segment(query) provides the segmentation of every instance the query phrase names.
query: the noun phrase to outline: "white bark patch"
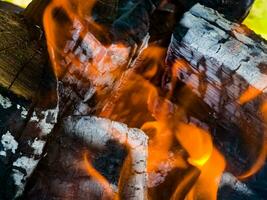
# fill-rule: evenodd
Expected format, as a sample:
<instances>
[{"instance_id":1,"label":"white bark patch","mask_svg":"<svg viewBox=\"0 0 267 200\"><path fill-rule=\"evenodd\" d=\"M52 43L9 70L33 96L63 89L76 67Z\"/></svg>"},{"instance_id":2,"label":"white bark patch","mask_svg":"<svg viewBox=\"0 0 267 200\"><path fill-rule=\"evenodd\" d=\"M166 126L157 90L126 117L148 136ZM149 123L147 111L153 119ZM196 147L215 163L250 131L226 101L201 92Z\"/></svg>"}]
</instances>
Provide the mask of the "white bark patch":
<instances>
[{"instance_id":1,"label":"white bark patch","mask_svg":"<svg viewBox=\"0 0 267 200\"><path fill-rule=\"evenodd\" d=\"M4 151L0 151L0 156L6 157L6 152Z\"/></svg>"},{"instance_id":2,"label":"white bark patch","mask_svg":"<svg viewBox=\"0 0 267 200\"><path fill-rule=\"evenodd\" d=\"M26 174L24 174L20 171L16 169L13 169L13 173L12 176L14 180L15 185L18 187L18 192L17 190L16 197L17 197L21 195L24 189L26 183L26 179L30 176L37 165L38 161L39 160L34 160L33 158L29 158L29 157L24 156L19 158L13 163L13 166L21 168L25 170L26 172Z\"/></svg>"},{"instance_id":3,"label":"white bark patch","mask_svg":"<svg viewBox=\"0 0 267 200\"><path fill-rule=\"evenodd\" d=\"M4 97L0 94L0 105L5 109L10 108L12 105L11 101L8 99L10 98Z\"/></svg>"},{"instance_id":4,"label":"white bark patch","mask_svg":"<svg viewBox=\"0 0 267 200\"><path fill-rule=\"evenodd\" d=\"M142 200L146 199L147 194L147 169L146 167L148 138L142 130L134 128L129 128L124 124L106 119L94 117L89 117L85 116L83 117L70 117L64 121L64 128L66 133L71 135L76 138L80 138L92 147L104 148L106 144L109 140L115 140L121 143L126 145L129 149L129 154L131 157L130 169L130 173L129 177L120 177L126 181L121 188L123 194L125 194L124 199L131 200Z\"/></svg>"},{"instance_id":5,"label":"white bark patch","mask_svg":"<svg viewBox=\"0 0 267 200\"><path fill-rule=\"evenodd\" d=\"M13 169L13 176L14 184L18 186L19 186L18 189L16 196L17 197L21 195L22 195L24 188L23 189L24 182L23 184L24 175L23 173L15 169Z\"/></svg>"},{"instance_id":6,"label":"white bark patch","mask_svg":"<svg viewBox=\"0 0 267 200\"><path fill-rule=\"evenodd\" d=\"M28 114L28 112L25 107L18 105L17 104L17 109L20 110L21 110L21 118L26 119L26 118Z\"/></svg>"},{"instance_id":7,"label":"white bark patch","mask_svg":"<svg viewBox=\"0 0 267 200\"><path fill-rule=\"evenodd\" d=\"M38 138L36 138L32 144L28 144L34 149L34 155L41 155L43 151L44 146L46 142L42 140L38 140Z\"/></svg>"},{"instance_id":8,"label":"white bark patch","mask_svg":"<svg viewBox=\"0 0 267 200\"><path fill-rule=\"evenodd\" d=\"M24 107L22 107L21 116L23 119L26 119L28 112Z\"/></svg>"},{"instance_id":9,"label":"white bark patch","mask_svg":"<svg viewBox=\"0 0 267 200\"><path fill-rule=\"evenodd\" d=\"M16 153L15 152L18 146L18 142L15 139L11 134L8 130L6 134L2 135L1 142L2 145L4 149L4 151L11 150L12 153ZM1 151L0 155L6 156L6 155L5 151L4 153Z\"/></svg>"},{"instance_id":10,"label":"white bark patch","mask_svg":"<svg viewBox=\"0 0 267 200\"><path fill-rule=\"evenodd\" d=\"M38 123L37 126L38 127L41 129L43 136L46 135L48 135L50 133L54 126L57 121L58 109L58 105L55 109L51 109L44 111L40 112L42 113L40 114L44 116L41 118L39 118L36 114L36 112L33 112L33 114L30 120L30 122L36 122Z\"/></svg>"},{"instance_id":11,"label":"white bark patch","mask_svg":"<svg viewBox=\"0 0 267 200\"><path fill-rule=\"evenodd\" d=\"M230 173L226 172L226 174L225 172L221 178L220 184L219 188L220 186L220 188L224 186L229 186L235 191L248 195L252 195L254 193L247 187L248 186L237 179L237 178Z\"/></svg>"}]
</instances>

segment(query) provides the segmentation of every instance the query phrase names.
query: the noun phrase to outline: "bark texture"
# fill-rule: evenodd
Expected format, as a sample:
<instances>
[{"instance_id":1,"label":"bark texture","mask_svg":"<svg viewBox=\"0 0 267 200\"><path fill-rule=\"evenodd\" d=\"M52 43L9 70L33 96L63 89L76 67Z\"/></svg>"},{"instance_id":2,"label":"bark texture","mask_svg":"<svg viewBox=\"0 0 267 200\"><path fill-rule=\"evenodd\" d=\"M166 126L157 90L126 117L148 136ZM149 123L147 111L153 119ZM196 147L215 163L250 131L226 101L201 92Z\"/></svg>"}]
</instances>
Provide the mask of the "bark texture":
<instances>
[{"instance_id":1,"label":"bark texture","mask_svg":"<svg viewBox=\"0 0 267 200\"><path fill-rule=\"evenodd\" d=\"M58 130L58 134L48 146L48 156L43 159L36 171L39 176L35 176L36 180L30 183L29 190L25 197L44 198L54 199L52 198L85 199L89 194L93 194L92 200L95 195L100 195L97 199L101 198L107 192L105 187L99 181L94 179L94 174L85 171L84 165L85 161L82 155L85 151L89 152L93 166L100 172L104 171L104 176L110 184L114 184L113 193L119 193L123 199L146 199L146 186L147 178L146 171L147 149L147 136L139 129L128 128L125 124L120 123L101 118L85 116L70 117L65 120L62 127ZM101 189L97 190L92 187L85 187L93 181ZM121 152L127 150L126 168L121 169L126 155ZM50 186L51 182L53 186L58 182L63 188L56 186L54 188ZM121 176L118 185L118 178L120 174ZM65 186L69 186L69 190L66 190ZM114 177L113 181L109 177Z\"/></svg>"},{"instance_id":2,"label":"bark texture","mask_svg":"<svg viewBox=\"0 0 267 200\"><path fill-rule=\"evenodd\" d=\"M48 61L47 56L44 50L43 44L40 38L42 33L41 30L36 27L29 28L22 17L16 14L11 13L6 11L0 10L0 38L1 42L0 47L0 77L1 75L0 84L1 86L8 89L16 94L25 98L30 99L34 97L38 89L43 72L44 71Z\"/></svg>"},{"instance_id":3,"label":"bark texture","mask_svg":"<svg viewBox=\"0 0 267 200\"><path fill-rule=\"evenodd\" d=\"M176 77L192 89L194 93L204 101L211 109L209 113L215 121L224 121L237 127L242 133L243 143L246 149L250 152L246 158L240 158L241 163L247 163L255 161L255 156L260 154L263 143L266 138L265 134L266 126L261 109L261 107L266 100L267 76L266 70L267 62L267 43L261 38L244 26L230 22L225 19L217 12L209 8L196 4L190 11L186 13L173 34L171 43L169 47L167 60L168 64L172 66ZM236 152L227 152L227 154L235 154Z\"/></svg>"},{"instance_id":4,"label":"bark texture","mask_svg":"<svg viewBox=\"0 0 267 200\"><path fill-rule=\"evenodd\" d=\"M43 38L41 39L41 30L25 22L21 15L11 13L15 12L12 8L11 11L6 11L0 10L0 35L1 41L0 48L0 73L1 77L0 82L1 93L0 100L1 104L0 107L1 137L0 152L1 150L0 160L1 172L0 181L3 186L0 191L0 195L1 199L12 199L21 195L27 181L43 155L43 149L46 143L47 138L57 121L58 109L57 81L48 63L48 57L46 52Z\"/></svg>"}]
</instances>

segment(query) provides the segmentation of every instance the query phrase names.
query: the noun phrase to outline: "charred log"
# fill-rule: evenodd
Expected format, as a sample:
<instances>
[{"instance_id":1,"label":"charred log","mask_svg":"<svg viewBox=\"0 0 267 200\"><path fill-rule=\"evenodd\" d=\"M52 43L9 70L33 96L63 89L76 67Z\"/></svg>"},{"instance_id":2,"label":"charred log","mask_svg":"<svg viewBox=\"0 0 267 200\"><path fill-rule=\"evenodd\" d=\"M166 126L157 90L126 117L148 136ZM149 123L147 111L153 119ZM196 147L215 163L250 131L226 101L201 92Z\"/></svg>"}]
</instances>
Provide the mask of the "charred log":
<instances>
[{"instance_id":1,"label":"charred log","mask_svg":"<svg viewBox=\"0 0 267 200\"><path fill-rule=\"evenodd\" d=\"M46 53L44 41L41 37L41 32L38 28L29 26L21 16L13 13L15 11L12 7L11 12L0 10L1 35L0 68L1 78L0 82L1 92L1 104L0 108L1 112L1 142L0 146L1 152L1 176L0 181L3 186L0 191L1 199L12 199L22 194L25 184L42 157L43 149L47 139L47 136L51 131L56 122L58 110L57 83L54 73L50 67L48 60L48 54Z\"/></svg>"},{"instance_id":2,"label":"charred log","mask_svg":"<svg viewBox=\"0 0 267 200\"><path fill-rule=\"evenodd\" d=\"M93 117L69 117L64 123L55 140L49 144L48 155L41 163L36 172L38 175L36 180L32 182L26 197L34 196L36 198L59 198L68 197L68 199L85 199L81 196L90 194L99 195L104 194L105 187L98 180L94 180L94 175L86 172L82 167L85 161L82 156L84 152L89 151L95 168L101 171L105 168L106 177L114 186L112 193L116 193L117 186L122 199L145 199L146 195L146 170L147 148L147 136L141 130L128 128L126 125L105 119ZM127 168L123 167L120 180L118 180L123 161L125 160L125 150L127 150ZM94 188L85 186L92 182L95 184L100 184L99 190L94 190ZM117 150L112 153L110 151L112 140L116 145ZM109 152L110 157L108 159L103 157L105 153ZM66 192L64 185L70 186ZM50 186L51 182L58 190ZM96 162L97 159L101 159L101 154L103 160ZM56 186L57 181L62 187ZM110 180L112 176L116 179ZM103 166L103 163L108 164ZM118 147L122 145L125 147ZM109 150L103 152L105 149Z\"/></svg>"},{"instance_id":3,"label":"charred log","mask_svg":"<svg viewBox=\"0 0 267 200\"><path fill-rule=\"evenodd\" d=\"M180 0L176 1L172 1L176 4L182 8L186 9L185 10L189 9L197 3L199 3L208 7L212 8L216 10L225 16L228 20L235 21L242 21L248 14L254 1L255 0L227 0L229 1L219 0L214 1L212 0Z\"/></svg>"},{"instance_id":4,"label":"charred log","mask_svg":"<svg viewBox=\"0 0 267 200\"><path fill-rule=\"evenodd\" d=\"M178 79L191 87L194 93L206 103L211 109L211 114L214 120L210 124L218 123L226 127L232 123L233 127L237 127L236 132L242 132L241 136L245 151L244 156L240 156L240 163L247 165L259 155L265 138L265 134L266 126L264 122L260 107L266 100L266 93L265 95L267 77L265 72L266 58L266 42L245 27L230 22L221 17L218 13L210 9L197 4L185 15L177 27L170 45L167 59L170 65L175 67ZM214 136L221 139L225 136L218 132ZM232 156L237 153L229 151L225 154ZM243 170L239 167L233 167L237 169ZM185 59L188 63L181 61ZM233 164L235 162L228 162ZM245 95L249 96L245 98Z\"/></svg>"}]
</instances>

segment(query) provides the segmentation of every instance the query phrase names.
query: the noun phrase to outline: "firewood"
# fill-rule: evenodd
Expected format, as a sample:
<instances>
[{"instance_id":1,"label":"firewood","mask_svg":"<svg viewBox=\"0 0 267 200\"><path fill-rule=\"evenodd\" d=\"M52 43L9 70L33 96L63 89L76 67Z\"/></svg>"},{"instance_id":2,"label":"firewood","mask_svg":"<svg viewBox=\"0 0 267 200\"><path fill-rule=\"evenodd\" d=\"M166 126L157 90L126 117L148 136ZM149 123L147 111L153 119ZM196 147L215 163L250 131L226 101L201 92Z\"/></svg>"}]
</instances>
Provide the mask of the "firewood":
<instances>
[{"instance_id":1,"label":"firewood","mask_svg":"<svg viewBox=\"0 0 267 200\"><path fill-rule=\"evenodd\" d=\"M43 156L43 150L47 140L47 138L57 121L58 109L57 89L56 83L49 83L52 77L47 76L43 78L43 86L39 86L40 92L34 102L25 99L13 94L5 89L1 88L0 101L1 106L0 107L1 137L0 150L0 165L2 170L0 178L0 182L3 186L0 190L0 197L12 199L21 195L28 179L37 165L39 161Z\"/></svg>"},{"instance_id":2,"label":"firewood","mask_svg":"<svg viewBox=\"0 0 267 200\"><path fill-rule=\"evenodd\" d=\"M173 3L174 3L181 7L181 9L185 9L185 10L189 9L197 3L199 3L205 6L212 8L217 11L224 15L225 17L226 18L232 21L237 21L241 22L248 14L251 8L254 1L255 0L226 0L228 1L222 0L215 0L217 1L209 0L174 0Z\"/></svg>"},{"instance_id":3,"label":"firewood","mask_svg":"<svg viewBox=\"0 0 267 200\"><path fill-rule=\"evenodd\" d=\"M240 129L242 133L242 140L246 150L246 157L240 158L244 164L250 166L257 159L262 147L265 136L266 127L259 107L266 101L267 76L265 71L266 63L267 42L245 27L225 20L220 14L211 9L198 4L185 14L183 18L179 23L172 37L171 43L169 47L167 61L175 70L175 76L191 88L195 94L205 102L211 110L210 114L216 123L228 124L232 124ZM233 156L234 152L226 152ZM214 124L214 121L209 123Z\"/></svg>"},{"instance_id":4,"label":"firewood","mask_svg":"<svg viewBox=\"0 0 267 200\"><path fill-rule=\"evenodd\" d=\"M0 144L1 152L1 168L4 172L1 175L1 185L5 185L0 192L1 197L11 199L22 194L25 184L35 168L42 157L43 151L47 136L51 131L56 122L58 109L57 102L57 84L53 73L50 68L48 60L48 55L45 50L44 40L41 39L42 31L36 27L29 26L20 15L13 13L18 11L11 6L10 11L0 10L1 37L0 68L1 78L0 82L1 92L1 138L2 143Z\"/></svg>"},{"instance_id":5,"label":"firewood","mask_svg":"<svg viewBox=\"0 0 267 200\"><path fill-rule=\"evenodd\" d=\"M29 29L27 25L23 19L19 16L6 11L0 10L0 37L1 41L0 48L0 72L1 76L0 83L1 86L8 89L14 93L27 99L31 99L35 97L35 93L37 92L43 71L46 67L48 62L48 57L44 50L42 42L40 39L41 30L33 28Z\"/></svg>"},{"instance_id":6,"label":"firewood","mask_svg":"<svg viewBox=\"0 0 267 200\"><path fill-rule=\"evenodd\" d=\"M218 199L234 199L238 198L249 199L260 199L256 192L253 191L246 183L242 182L239 180L234 176L231 173L225 172L222 176L220 183L220 186L218 195ZM228 192L223 192L224 190Z\"/></svg>"},{"instance_id":7,"label":"firewood","mask_svg":"<svg viewBox=\"0 0 267 200\"><path fill-rule=\"evenodd\" d=\"M98 189L94 191L94 187L90 188L85 186L90 182L94 182L94 184L100 184L92 178L94 174L87 174L83 167L84 163L82 154L87 150L92 154L96 154L92 161L94 167L99 171L99 165L94 160L101 156L101 152L108 150L110 156L101 161L108 160L110 164L102 166L107 170L112 168L115 150L110 150L110 145L113 140L118 145L114 146L119 149L119 144L123 145L127 150L127 159L124 159L124 156L120 156L119 159L125 162L125 166L119 172L121 177L119 183L109 182L116 186L112 189L114 193L119 193L122 199L146 199L146 188L147 176L146 171L147 149L147 136L141 130L134 128L129 128L124 124L102 118L83 116L73 116L65 119L60 129L57 136L48 146L48 155L41 162L35 173L37 173L36 180L31 185L25 197L31 197L40 198L44 196L48 198L52 198L65 196L69 199L77 199L81 195L92 194L93 197L96 194L100 195L103 194L103 185ZM69 188L66 192L64 184ZM123 166L116 166L120 169ZM106 180L111 180L107 176ZM54 187L49 187L51 183ZM115 190L117 186L118 191ZM61 183L58 185L55 183Z\"/></svg>"},{"instance_id":8,"label":"firewood","mask_svg":"<svg viewBox=\"0 0 267 200\"><path fill-rule=\"evenodd\" d=\"M68 118L64 126L67 133L82 139L84 141L91 146L95 146L99 148L104 147L108 140L116 140L125 145L129 148L129 156L130 162L125 163L128 165L126 171L122 171L119 189L119 193L122 199L146 199L146 171L147 149L147 137L141 130L135 129L130 129L126 126L118 123L103 119L92 118L88 117L76 117L72 118Z\"/></svg>"}]
</instances>

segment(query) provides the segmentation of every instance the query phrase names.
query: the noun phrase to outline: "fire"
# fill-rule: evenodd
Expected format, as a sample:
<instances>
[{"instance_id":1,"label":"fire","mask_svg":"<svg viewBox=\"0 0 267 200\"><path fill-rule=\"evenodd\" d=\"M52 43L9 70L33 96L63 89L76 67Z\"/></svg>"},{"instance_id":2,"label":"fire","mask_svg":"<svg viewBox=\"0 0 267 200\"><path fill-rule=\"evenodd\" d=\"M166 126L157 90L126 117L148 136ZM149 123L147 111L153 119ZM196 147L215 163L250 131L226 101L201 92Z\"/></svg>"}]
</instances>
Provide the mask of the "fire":
<instances>
[{"instance_id":1,"label":"fire","mask_svg":"<svg viewBox=\"0 0 267 200\"><path fill-rule=\"evenodd\" d=\"M112 44L106 44L98 38L109 40L105 33L105 28L94 22L91 17L91 11L96 1L87 1L53 0L47 8L44 15L44 24L50 57L57 75L60 80L73 84L83 82L88 83L98 95L99 101L103 101L104 106L99 115L114 120L123 122L130 126L141 128L149 137L148 159L147 170L149 175L158 171L164 166L168 166L169 170L176 168L183 170L188 170L172 195L172 199L184 197L189 200L204 199L212 200L216 199L220 178L226 167L226 162L223 156L213 144L212 137L208 131L187 122L186 111L170 101L173 94L172 87L175 83L168 85L170 93L159 92L160 83L154 83L153 77L157 75L160 67L165 66L162 58L167 50L156 46L148 47L142 54L141 62L143 66L132 69L127 69L132 49L120 43ZM101 185L111 198L116 198L108 182L92 165L88 159L88 155L84 153L84 164L86 172ZM238 103L243 104L257 97L261 93L255 88L249 87L247 91L239 97ZM255 173L262 165L266 155L266 150L264 149L254 167L241 177L246 177ZM176 61L172 69L173 77L177 77L176 72L181 68L185 68L189 65L182 59ZM108 92L103 88L115 86L114 92ZM183 99L186 105L190 103L192 99ZM262 110L266 115L267 103ZM120 180L126 179L122 171ZM123 168L128 170L125 162ZM173 78L174 83L177 78ZM138 65L138 59L135 64Z\"/></svg>"},{"instance_id":2,"label":"fire","mask_svg":"<svg viewBox=\"0 0 267 200\"><path fill-rule=\"evenodd\" d=\"M188 195L188 200L202 199L215 200L217 199L217 194L218 188L220 181L221 176L225 168L226 163L222 155L214 148L209 158L206 162L205 164L200 167L201 173L196 183Z\"/></svg>"},{"instance_id":3,"label":"fire","mask_svg":"<svg viewBox=\"0 0 267 200\"><path fill-rule=\"evenodd\" d=\"M242 105L243 104L253 100L254 99L262 93L260 90L252 86L249 86L247 90L239 97L238 103Z\"/></svg>"},{"instance_id":4,"label":"fire","mask_svg":"<svg viewBox=\"0 0 267 200\"><path fill-rule=\"evenodd\" d=\"M148 101L148 106L152 112L157 121L145 123L142 127L143 130L151 134L149 145L148 170L149 173L159 170L162 163L171 163L172 167L177 167L183 169L187 169L191 165L198 169L200 173L199 177L196 179L198 173L194 170L187 174L177 188L172 198L176 198L182 194L181 187L184 191L194 179L195 183L187 196L187 199L216 199L221 176L224 171L226 164L224 158L214 146L213 147L212 139L209 133L201 128L191 124L187 124L183 122L182 111L180 111L181 116L174 116L173 113L178 110L167 99L162 99L154 93L150 95ZM172 149L176 138L181 147L189 154L186 160L183 154L178 151L173 151ZM174 156L170 157L171 152Z\"/></svg>"},{"instance_id":5,"label":"fire","mask_svg":"<svg viewBox=\"0 0 267 200\"><path fill-rule=\"evenodd\" d=\"M180 123L178 130L176 134L176 137L181 144L188 152L190 157L189 156L188 162L193 165L200 168L208 161L210 157L213 150L213 147L211 137L208 133L201 129L193 125L181 124Z\"/></svg>"},{"instance_id":6,"label":"fire","mask_svg":"<svg viewBox=\"0 0 267 200\"><path fill-rule=\"evenodd\" d=\"M81 79L86 79L86 81L91 82L96 88L100 88L112 81L120 74L120 68L123 68L128 61L128 59L130 52L130 48L119 43L113 44L105 44L99 41L99 37L105 41L109 41L109 35L104 27L94 22L91 16L91 11L96 1L83 1L53 0L46 9L44 15L44 25L48 47L50 57L56 73L59 79L68 78Z\"/></svg>"}]
</instances>

